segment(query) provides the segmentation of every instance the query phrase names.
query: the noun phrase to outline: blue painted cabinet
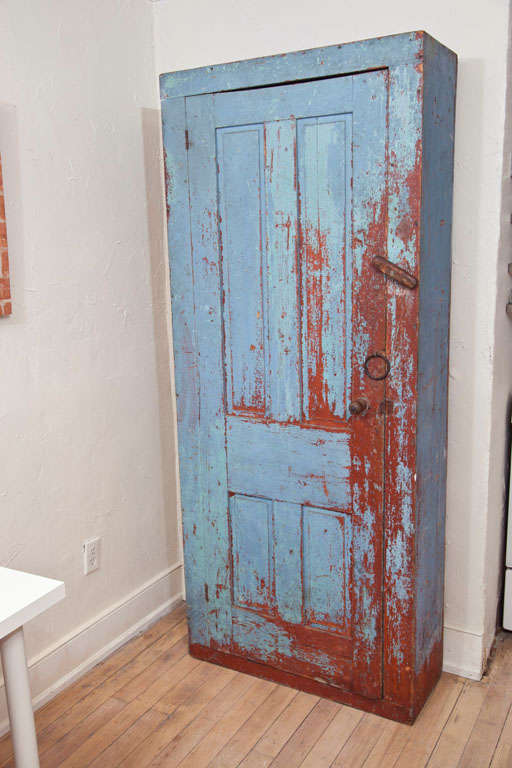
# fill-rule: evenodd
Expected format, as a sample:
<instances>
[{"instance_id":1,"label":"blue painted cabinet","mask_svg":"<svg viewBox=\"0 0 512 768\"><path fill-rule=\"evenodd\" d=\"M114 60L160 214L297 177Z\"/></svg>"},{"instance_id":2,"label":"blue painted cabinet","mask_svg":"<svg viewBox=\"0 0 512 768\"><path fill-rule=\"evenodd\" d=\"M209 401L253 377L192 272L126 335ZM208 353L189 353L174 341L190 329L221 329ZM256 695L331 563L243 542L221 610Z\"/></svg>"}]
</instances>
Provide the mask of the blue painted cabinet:
<instances>
[{"instance_id":1,"label":"blue painted cabinet","mask_svg":"<svg viewBox=\"0 0 512 768\"><path fill-rule=\"evenodd\" d=\"M456 58L424 32L410 34L161 76L181 486L190 646L195 655L406 721L413 720L441 671L441 639L451 199Z\"/></svg>"}]
</instances>

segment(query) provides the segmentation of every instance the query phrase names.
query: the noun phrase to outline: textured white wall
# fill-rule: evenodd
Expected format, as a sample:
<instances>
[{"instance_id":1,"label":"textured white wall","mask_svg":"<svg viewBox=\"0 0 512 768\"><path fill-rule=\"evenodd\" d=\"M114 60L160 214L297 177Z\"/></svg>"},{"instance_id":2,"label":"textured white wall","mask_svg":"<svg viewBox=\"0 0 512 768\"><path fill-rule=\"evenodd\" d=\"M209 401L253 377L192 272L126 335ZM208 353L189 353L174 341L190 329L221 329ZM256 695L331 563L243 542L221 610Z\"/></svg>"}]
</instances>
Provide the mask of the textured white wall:
<instances>
[{"instance_id":1,"label":"textured white wall","mask_svg":"<svg viewBox=\"0 0 512 768\"><path fill-rule=\"evenodd\" d=\"M28 656L35 657L93 626L92 635L44 681L49 683L107 643L172 596L180 586L179 578L165 579L169 569L180 557L177 536L174 442L167 329L168 291L163 239L160 164L160 117L153 54L152 4L147 0L6 0L0 4L0 150L3 156L14 315L0 321L1 372L0 377L0 563L65 580L68 598L27 627ZM86 577L82 574L82 541L98 534L103 542L101 570ZM119 623L111 630L94 620L113 610Z\"/></svg>"},{"instance_id":2,"label":"textured white wall","mask_svg":"<svg viewBox=\"0 0 512 768\"><path fill-rule=\"evenodd\" d=\"M501 187L502 183L508 14L508 0L460 0L451 4L441 0L387 0L383 2L352 0L320 0L314 3L298 3L294 0L241 0L199 0L191 4L162 0L154 4L156 70L163 72L419 29L424 29L459 54L459 72L455 164L449 451L445 626L445 663L448 669L477 676L492 638L501 572L500 552L503 523L503 488L507 398L511 388L512 332L503 312L507 281L505 263L512 260L507 253L508 231L504 225L499 262ZM501 216L508 227L509 208ZM496 316L497 283L501 286Z\"/></svg>"}]
</instances>

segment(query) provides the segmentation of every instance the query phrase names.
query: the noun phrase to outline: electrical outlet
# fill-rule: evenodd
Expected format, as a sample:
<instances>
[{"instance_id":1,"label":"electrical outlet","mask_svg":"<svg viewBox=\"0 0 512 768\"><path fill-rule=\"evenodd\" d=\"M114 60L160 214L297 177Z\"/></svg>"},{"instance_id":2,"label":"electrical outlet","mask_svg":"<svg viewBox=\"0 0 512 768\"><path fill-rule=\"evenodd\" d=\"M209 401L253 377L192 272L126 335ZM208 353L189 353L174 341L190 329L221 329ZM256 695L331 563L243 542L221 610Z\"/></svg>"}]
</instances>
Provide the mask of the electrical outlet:
<instances>
[{"instance_id":1,"label":"electrical outlet","mask_svg":"<svg viewBox=\"0 0 512 768\"><path fill-rule=\"evenodd\" d=\"M83 547L84 569L84 575L87 575L100 567L100 563L101 539L97 537L88 540L84 542Z\"/></svg>"}]
</instances>

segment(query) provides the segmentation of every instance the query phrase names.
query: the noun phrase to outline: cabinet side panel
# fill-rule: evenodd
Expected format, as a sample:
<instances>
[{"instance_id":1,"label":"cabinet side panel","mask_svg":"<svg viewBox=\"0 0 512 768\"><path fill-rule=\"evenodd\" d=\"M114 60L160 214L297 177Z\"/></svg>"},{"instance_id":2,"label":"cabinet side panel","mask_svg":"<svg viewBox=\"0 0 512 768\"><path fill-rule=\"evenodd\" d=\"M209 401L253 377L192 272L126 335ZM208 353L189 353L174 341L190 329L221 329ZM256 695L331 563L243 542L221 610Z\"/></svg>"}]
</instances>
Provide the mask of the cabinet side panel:
<instances>
[{"instance_id":1,"label":"cabinet side panel","mask_svg":"<svg viewBox=\"0 0 512 768\"><path fill-rule=\"evenodd\" d=\"M444 579L444 540L445 518L448 360L450 295L454 117L456 77L456 56L425 34L423 123L422 202L420 251L418 381L417 456L416 581L416 653L415 666L417 678L416 703L427 695L441 670Z\"/></svg>"},{"instance_id":2,"label":"cabinet side panel","mask_svg":"<svg viewBox=\"0 0 512 768\"><path fill-rule=\"evenodd\" d=\"M386 352L392 368L386 382L386 396L389 406L386 410L386 498L384 540L385 551L384 616L384 698L410 707L414 668L415 588L415 555L414 544L415 522L415 480L418 292L401 285L397 280L387 279L387 311ZM420 207L422 117L421 113L422 61L418 60L390 69L388 221L387 259L414 276L418 275Z\"/></svg>"},{"instance_id":3,"label":"cabinet side panel","mask_svg":"<svg viewBox=\"0 0 512 768\"><path fill-rule=\"evenodd\" d=\"M200 472L198 420L199 408L199 381L194 311L195 307L191 250L187 161L185 145L185 98L176 98L162 102L162 124L165 167L169 257L170 263L173 341L178 431L181 505L183 521L185 572L191 642L209 644L206 604L202 576L205 566L205 555L203 538L195 523Z\"/></svg>"}]
</instances>

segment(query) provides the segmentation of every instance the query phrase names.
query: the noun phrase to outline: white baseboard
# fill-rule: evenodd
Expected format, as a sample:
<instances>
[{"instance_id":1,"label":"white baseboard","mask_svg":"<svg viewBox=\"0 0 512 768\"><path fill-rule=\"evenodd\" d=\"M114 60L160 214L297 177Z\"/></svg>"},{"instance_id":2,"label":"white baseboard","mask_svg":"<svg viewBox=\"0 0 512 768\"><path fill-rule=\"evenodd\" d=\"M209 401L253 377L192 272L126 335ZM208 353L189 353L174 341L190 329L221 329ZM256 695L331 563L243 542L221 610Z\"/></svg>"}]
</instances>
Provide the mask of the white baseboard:
<instances>
[{"instance_id":1,"label":"white baseboard","mask_svg":"<svg viewBox=\"0 0 512 768\"><path fill-rule=\"evenodd\" d=\"M34 709L40 707L134 636L142 632L173 608L183 597L183 562L178 562L159 574L136 590L32 659L28 661ZM0 737L10 729L3 683L0 687Z\"/></svg>"},{"instance_id":2,"label":"white baseboard","mask_svg":"<svg viewBox=\"0 0 512 768\"><path fill-rule=\"evenodd\" d=\"M485 649L484 636L459 629L445 626L444 631L443 664L443 670L450 673L476 680L480 680L483 674L489 649Z\"/></svg>"}]
</instances>

